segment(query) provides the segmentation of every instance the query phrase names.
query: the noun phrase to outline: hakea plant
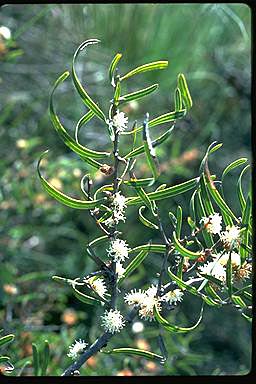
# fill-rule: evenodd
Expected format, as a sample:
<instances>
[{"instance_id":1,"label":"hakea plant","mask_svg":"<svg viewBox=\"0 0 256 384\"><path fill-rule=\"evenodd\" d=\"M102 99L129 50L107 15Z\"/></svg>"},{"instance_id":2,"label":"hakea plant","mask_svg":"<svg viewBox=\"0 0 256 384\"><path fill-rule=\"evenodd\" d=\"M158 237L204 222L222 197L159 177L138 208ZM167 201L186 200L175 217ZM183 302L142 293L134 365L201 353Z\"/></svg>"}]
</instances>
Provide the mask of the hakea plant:
<instances>
[{"instance_id":1,"label":"hakea plant","mask_svg":"<svg viewBox=\"0 0 256 384\"><path fill-rule=\"evenodd\" d=\"M68 283L78 299L90 305L97 304L102 305L102 314L99 320L100 336L91 346L84 340L76 340L69 348L68 356L74 360L69 367L64 370L63 375L78 375L80 367L93 355L99 352L138 355L164 363L168 356L163 337L159 335L159 354L124 346L108 351L104 350L111 338L130 325L137 316L146 321L155 321L168 332L188 332L196 328L202 318L204 305L219 307L230 305L239 310L244 318L251 322L251 287L250 280L252 255L251 190L245 197L242 185L242 177L249 165L242 170L237 183L237 189L240 206L240 217L236 216L226 201L223 191L223 182L226 175L235 168L245 163L248 159L242 158L234 161L225 168L220 181L209 170L208 157L222 145L215 142L210 145L201 163L198 177L173 186L156 185L159 177L159 167L156 150L172 133L176 120L183 118L192 106L192 100L184 74L178 75L176 88L174 92L174 110L149 120L149 113L142 119L143 123L137 127L137 122L131 122L121 109L124 104L144 97L156 91L158 84L125 95L121 94L121 84L136 75L151 70L166 69L168 61L157 61L142 65L123 75L118 74L117 66L122 54L116 54L109 68L109 79L114 91L107 117L99 106L89 96L77 76L75 65L79 53L90 45L98 43L98 39L91 39L82 43L74 54L71 73L73 82L88 111L77 123L73 139L66 130L55 112L53 101L53 95L57 87L67 79L69 72L64 72L55 83L50 98L50 116L55 129L66 145L88 165L99 170L112 181L93 191L93 181L88 174L81 179L81 189L85 196L84 200L72 198L59 191L44 178L40 170L40 163L47 150L39 160L38 171L43 187L54 198L69 207L88 210L99 229L103 232L103 236L91 241L87 246L88 255L93 259L97 268L88 275L70 279L57 276L53 277L55 281ZM157 245L151 242L131 248L129 242L119 230L119 224L126 221L126 213L130 206L137 206L140 221L147 227L159 232L160 241ZM105 123L112 147L112 152L103 152L89 149L79 143L79 129L93 118L99 119ZM133 288L125 293L122 284L140 265L150 252L159 254L159 265L158 282L153 285L149 278L148 287ZM186 218L190 229L190 236L182 236L182 209L179 205L175 213L169 212L171 223L170 228L164 228L158 205L159 201L188 192L192 192L190 203L190 216ZM168 312L178 307L184 296L190 294L202 299L201 311L195 324L190 327L183 327L172 324L167 320ZM144 179L136 178L136 157L144 154L152 176ZM150 140L150 128L172 122L172 127L154 141ZM134 139L129 152L121 156L119 152L119 145L123 135L129 135ZM97 246L106 243L104 261L97 254ZM142 146L136 146L136 136L142 132ZM130 191L129 195L124 195L124 190Z\"/></svg>"}]
</instances>

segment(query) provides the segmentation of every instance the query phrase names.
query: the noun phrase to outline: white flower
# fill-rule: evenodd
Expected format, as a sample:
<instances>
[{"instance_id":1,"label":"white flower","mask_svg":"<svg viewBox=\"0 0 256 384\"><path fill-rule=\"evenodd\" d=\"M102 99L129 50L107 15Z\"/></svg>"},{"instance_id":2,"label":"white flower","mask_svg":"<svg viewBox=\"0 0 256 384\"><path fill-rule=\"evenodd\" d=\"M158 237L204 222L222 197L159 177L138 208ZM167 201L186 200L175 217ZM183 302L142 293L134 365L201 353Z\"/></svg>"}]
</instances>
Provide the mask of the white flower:
<instances>
[{"instance_id":1,"label":"white flower","mask_svg":"<svg viewBox=\"0 0 256 384\"><path fill-rule=\"evenodd\" d=\"M117 192L114 196L113 202L112 204L114 208L114 210L113 214L114 218L117 223L120 221L125 221L124 211L126 207L127 207L125 203L126 199L120 192Z\"/></svg>"},{"instance_id":2,"label":"white flower","mask_svg":"<svg viewBox=\"0 0 256 384\"><path fill-rule=\"evenodd\" d=\"M177 302L182 301L183 297L184 294L183 294L182 290L178 289L175 289L172 291L167 292L163 297L162 295L162 300L163 300L170 303L168 304L177 304Z\"/></svg>"},{"instance_id":3,"label":"white flower","mask_svg":"<svg viewBox=\"0 0 256 384\"><path fill-rule=\"evenodd\" d=\"M108 219L104 221L104 224L108 227L113 227L115 224L115 222L113 218L111 217L108 218Z\"/></svg>"},{"instance_id":4,"label":"white flower","mask_svg":"<svg viewBox=\"0 0 256 384\"><path fill-rule=\"evenodd\" d=\"M146 295L147 294L139 289L137 292L135 288L134 290L131 290L131 292L126 294L124 297L125 302L129 303L127 304L130 305L139 305L143 304L143 301Z\"/></svg>"},{"instance_id":5,"label":"white flower","mask_svg":"<svg viewBox=\"0 0 256 384\"><path fill-rule=\"evenodd\" d=\"M117 240L113 240L110 244L110 248L107 251L114 261L118 262L123 261L127 258L129 257L128 252L129 250L126 241L119 239L115 239Z\"/></svg>"},{"instance_id":6,"label":"white flower","mask_svg":"<svg viewBox=\"0 0 256 384\"><path fill-rule=\"evenodd\" d=\"M146 320L152 321L154 317L154 307L156 306L159 312L160 310L161 312L161 304L160 299L156 296L157 292L157 286L152 285L152 286L148 288L145 292L145 295L142 302L141 301L139 313L140 317L145 319Z\"/></svg>"},{"instance_id":7,"label":"white flower","mask_svg":"<svg viewBox=\"0 0 256 384\"><path fill-rule=\"evenodd\" d=\"M234 243L238 241L240 236L240 230L238 226L227 226L226 229L226 231L223 231L220 236L221 236L221 240L222 240L224 244L230 246L233 241Z\"/></svg>"},{"instance_id":8,"label":"white flower","mask_svg":"<svg viewBox=\"0 0 256 384\"><path fill-rule=\"evenodd\" d=\"M241 258L239 254L235 252L231 252L231 261L232 267L236 267L240 266L241 262ZM229 252L225 253L220 257L219 262L221 265L226 266L227 263L229 259Z\"/></svg>"},{"instance_id":9,"label":"white flower","mask_svg":"<svg viewBox=\"0 0 256 384\"><path fill-rule=\"evenodd\" d=\"M120 311L111 309L109 311L105 311L103 316L101 316L102 320L102 325L107 332L111 333L120 332L120 331L125 325L125 321Z\"/></svg>"},{"instance_id":10,"label":"white flower","mask_svg":"<svg viewBox=\"0 0 256 384\"><path fill-rule=\"evenodd\" d=\"M117 111L116 115L113 118L113 124L116 128L117 132L122 132L127 128L128 120L128 119L123 112L121 112Z\"/></svg>"},{"instance_id":11,"label":"white flower","mask_svg":"<svg viewBox=\"0 0 256 384\"><path fill-rule=\"evenodd\" d=\"M219 213L215 213L207 217L203 217L200 221L200 223L203 223L205 227L206 230L210 233L215 234L219 234L222 228L221 224L222 222L222 218Z\"/></svg>"},{"instance_id":12,"label":"white flower","mask_svg":"<svg viewBox=\"0 0 256 384\"><path fill-rule=\"evenodd\" d=\"M79 341L75 340L75 343L70 346L69 347L70 352L67 355L67 356L73 358L71 359L76 359L79 354L83 353L84 350L88 344L83 341L84 340L79 339Z\"/></svg>"},{"instance_id":13,"label":"white flower","mask_svg":"<svg viewBox=\"0 0 256 384\"><path fill-rule=\"evenodd\" d=\"M154 306L156 306L159 312L160 310L161 312L161 305L160 301L157 297L149 296L145 295L144 301L141 304L139 312L140 317L146 320L152 321L154 317Z\"/></svg>"},{"instance_id":14,"label":"white flower","mask_svg":"<svg viewBox=\"0 0 256 384\"><path fill-rule=\"evenodd\" d=\"M104 298L104 296L106 293L107 292L107 288L103 279L102 278L98 278L92 277L88 279L85 278L84 281L89 284L94 291L100 296Z\"/></svg>"},{"instance_id":15,"label":"white flower","mask_svg":"<svg viewBox=\"0 0 256 384\"><path fill-rule=\"evenodd\" d=\"M120 262L116 262L116 272L118 276L118 280L119 279L124 275L125 269Z\"/></svg>"},{"instance_id":16,"label":"white flower","mask_svg":"<svg viewBox=\"0 0 256 384\"><path fill-rule=\"evenodd\" d=\"M219 261L211 261L213 262L209 262L199 267L200 273L204 274L211 275L224 282L226 279L226 271L222 264L219 263Z\"/></svg>"}]
</instances>

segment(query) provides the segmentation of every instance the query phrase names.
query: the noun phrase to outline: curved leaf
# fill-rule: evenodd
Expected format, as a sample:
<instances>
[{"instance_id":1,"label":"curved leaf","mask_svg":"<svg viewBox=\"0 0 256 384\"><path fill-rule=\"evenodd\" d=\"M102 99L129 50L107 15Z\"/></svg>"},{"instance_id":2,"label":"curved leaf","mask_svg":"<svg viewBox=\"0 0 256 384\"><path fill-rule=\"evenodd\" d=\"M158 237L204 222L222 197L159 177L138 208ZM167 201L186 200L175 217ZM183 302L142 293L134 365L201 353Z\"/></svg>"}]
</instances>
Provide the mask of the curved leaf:
<instances>
[{"instance_id":1,"label":"curved leaf","mask_svg":"<svg viewBox=\"0 0 256 384\"><path fill-rule=\"evenodd\" d=\"M124 184L131 186L135 187L133 188L139 187L143 187L152 185L152 183L154 179L153 178L137 179L133 179L135 178L128 180L124 181Z\"/></svg>"},{"instance_id":2,"label":"curved leaf","mask_svg":"<svg viewBox=\"0 0 256 384\"><path fill-rule=\"evenodd\" d=\"M109 70L109 79L112 86L115 87L115 83L114 79L115 75L115 71L118 63L122 57L122 55L121 53L117 53L113 59L110 65Z\"/></svg>"},{"instance_id":3,"label":"curved leaf","mask_svg":"<svg viewBox=\"0 0 256 384\"><path fill-rule=\"evenodd\" d=\"M193 326L189 327L181 327L174 325L171 324L165 319L161 316L155 305L154 309L154 315L156 319L167 331L175 333L185 333L191 331L197 327L200 323L202 319L203 310L204 306L202 305L199 318L198 320Z\"/></svg>"},{"instance_id":4,"label":"curved leaf","mask_svg":"<svg viewBox=\"0 0 256 384\"><path fill-rule=\"evenodd\" d=\"M158 230L159 228L158 226L147 219L142 213L142 212L145 208L145 206L141 206L139 209L139 218L142 223L143 224L148 227L154 229Z\"/></svg>"},{"instance_id":5,"label":"curved leaf","mask_svg":"<svg viewBox=\"0 0 256 384\"><path fill-rule=\"evenodd\" d=\"M123 275L119 280L118 283L119 284L136 269L138 268L138 267L143 261L147 256L149 251L147 250L141 250L132 260L127 266Z\"/></svg>"},{"instance_id":6,"label":"curved leaf","mask_svg":"<svg viewBox=\"0 0 256 384\"><path fill-rule=\"evenodd\" d=\"M241 172L239 178L238 177L237 187L237 191L240 204L242 213L244 211L245 205L246 204L245 199L243 194L242 185L242 178L244 173L249 169L250 165L248 164Z\"/></svg>"},{"instance_id":7,"label":"curved leaf","mask_svg":"<svg viewBox=\"0 0 256 384\"><path fill-rule=\"evenodd\" d=\"M192 100L187 84L184 74L180 73L178 76L178 86L181 92L182 98L187 111L191 108L193 104Z\"/></svg>"},{"instance_id":8,"label":"curved leaf","mask_svg":"<svg viewBox=\"0 0 256 384\"><path fill-rule=\"evenodd\" d=\"M224 170L222 174L221 181L222 179L222 184L223 182L223 181L226 175L231 171L241 165L248 161L248 159L246 158L242 158L238 159L229 164Z\"/></svg>"},{"instance_id":9,"label":"curved leaf","mask_svg":"<svg viewBox=\"0 0 256 384\"><path fill-rule=\"evenodd\" d=\"M175 104L175 111L180 111L182 108L182 99L181 92L179 88L177 88L176 87L174 96Z\"/></svg>"},{"instance_id":10,"label":"curved leaf","mask_svg":"<svg viewBox=\"0 0 256 384\"><path fill-rule=\"evenodd\" d=\"M176 236L176 234L177 233L173 232L173 240L175 248L182 256L187 257L190 259L196 259L201 256L201 252L194 252L187 249L180 243Z\"/></svg>"},{"instance_id":11,"label":"curved leaf","mask_svg":"<svg viewBox=\"0 0 256 384\"><path fill-rule=\"evenodd\" d=\"M91 120L91 119L95 114L94 112L90 110L85 115L80 118L76 126L75 131L75 138L77 143L79 144L78 138L78 134L80 130L80 128L84 125L89 121Z\"/></svg>"},{"instance_id":12,"label":"curved leaf","mask_svg":"<svg viewBox=\"0 0 256 384\"><path fill-rule=\"evenodd\" d=\"M66 145L73 151L82 157L86 157L98 159L103 158L110 156L110 153L91 150L81 145L74 140L68 133L61 123L54 109L53 102L53 95L55 90L58 86L60 84L69 76L69 72L64 72L57 80L54 85L53 89L50 95L49 109L50 113L51 120L53 124L55 129Z\"/></svg>"},{"instance_id":13,"label":"curved leaf","mask_svg":"<svg viewBox=\"0 0 256 384\"><path fill-rule=\"evenodd\" d=\"M154 84L150 86L140 90L124 95L119 98L120 103L131 102L129 101L137 100L150 94L158 89L159 85L158 84Z\"/></svg>"},{"instance_id":14,"label":"curved leaf","mask_svg":"<svg viewBox=\"0 0 256 384\"><path fill-rule=\"evenodd\" d=\"M165 253L166 249L166 246L161 244L144 244L146 245L141 245L134 248L130 250L129 249L129 253L132 253L141 251L146 250L146 251L150 251L158 253Z\"/></svg>"},{"instance_id":15,"label":"curved leaf","mask_svg":"<svg viewBox=\"0 0 256 384\"><path fill-rule=\"evenodd\" d=\"M97 304L101 304L101 301L93 297L87 295L79 291L73 286L72 289L73 287L74 294L78 300L86 304L94 305Z\"/></svg>"},{"instance_id":16,"label":"curved leaf","mask_svg":"<svg viewBox=\"0 0 256 384\"><path fill-rule=\"evenodd\" d=\"M131 348L117 348L110 351L104 351L104 353L113 354L118 354L133 355L141 356L141 357L152 360L158 360L162 361L165 360L163 356L156 354L155 353L139 349Z\"/></svg>"},{"instance_id":17,"label":"curved leaf","mask_svg":"<svg viewBox=\"0 0 256 384\"><path fill-rule=\"evenodd\" d=\"M149 199L152 201L152 200L156 200L156 201L172 197L186 192L196 187L198 182L198 178L195 178L180 184L170 187L168 187L162 190L149 193L148 194ZM143 200L139 197L133 197L127 199L127 206L140 204Z\"/></svg>"},{"instance_id":18,"label":"curved leaf","mask_svg":"<svg viewBox=\"0 0 256 384\"><path fill-rule=\"evenodd\" d=\"M152 142L152 147L154 148L166 141L172 132L174 128L175 125L171 125L173 126L169 129L163 134L153 141ZM144 152L144 145L141 146L134 149L125 156L124 158L131 158L136 156Z\"/></svg>"},{"instance_id":19,"label":"curved leaf","mask_svg":"<svg viewBox=\"0 0 256 384\"><path fill-rule=\"evenodd\" d=\"M41 156L38 162L37 169L40 180L44 188L48 194L58 201L67 206L72 208L79 209L93 209L102 204L100 203L104 201L104 199L96 200L90 200L86 201L73 198L69 197L63 193L59 191L53 186L49 183L46 180L41 174L40 171L40 163L42 159L42 158L48 151L47 149Z\"/></svg>"},{"instance_id":20,"label":"curved leaf","mask_svg":"<svg viewBox=\"0 0 256 384\"><path fill-rule=\"evenodd\" d=\"M14 334L11 334L4 336L0 338L0 346L2 346L8 343L13 341L15 337L15 335Z\"/></svg>"},{"instance_id":21,"label":"curved leaf","mask_svg":"<svg viewBox=\"0 0 256 384\"><path fill-rule=\"evenodd\" d=\"M101 41L97 39L90 39L80 44L75 53L73 57L72 66L72 78L75 86L78 92L84 103L88 108L94 112L96 116L105 122L106 120L105 116L103 112L98 106L91 98L82 86L77 76L75 69L75 62L78 55L80 51L81 51L89 45L94 44L96 44Z\"/></svg>"},{"instance_id":22,"label":"curved leaf","mask_svg":"<svg viewBox=\"0 0 256 384\"><path fill-rule=\"evenodd\" d=\"M153 62L142 65L134 69L126 74L120 78L120 81L122 81L128 78L137 74L145 72L151 70L161 69L165 69L168 65L168 61L155 61L157 62Z\"/></svg>"}]
</instances>

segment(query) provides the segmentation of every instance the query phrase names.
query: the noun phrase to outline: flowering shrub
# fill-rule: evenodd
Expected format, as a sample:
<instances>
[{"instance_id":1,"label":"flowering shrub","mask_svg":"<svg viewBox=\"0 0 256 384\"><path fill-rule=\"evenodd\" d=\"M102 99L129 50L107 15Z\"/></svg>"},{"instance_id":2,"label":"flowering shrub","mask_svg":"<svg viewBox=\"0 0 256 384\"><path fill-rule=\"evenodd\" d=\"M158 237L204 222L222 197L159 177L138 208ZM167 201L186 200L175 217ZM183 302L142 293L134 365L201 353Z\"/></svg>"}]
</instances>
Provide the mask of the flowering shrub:
<instances>
[{"instance_id":1,"label":"flowering shrub","mask_svg":"<svg viewBox=\"0 0 256 384\"><path fill-rule=\"evenodd\" d=\"M137 126L137 121L131 123L121 108L127 103L136 101L156 91L158 83L128 94L122 95L122 86L128 79L147 71L164 69L168 66L168 61L158 61L142 65L123 75L119 74L117 66L122 56L119 52L112 61L109 70L109 79L114 91L107 116L99 105L93 101L78 79L75 66L79 53L90 45L98 43L98 39L91 39L82 43L74 54L71 74L74 85L88 111L77 123L74 138L70 136L57 115L54 107L53 98L56 88L68 78L70 72L64 72L56 82L50 97L50 116L55 129L65 144L83 160L88 166L100 171L108 181L95 191L91 177L88 173L81 178L81 189L86 198L82 200L67 196L45 179L40 170L40 164L47 151L41 157L38 164L38 173L43 186L52 197L68 207L87 210L104 235L87 243L87 253L95 263L95 270L86 276L81 276L70 279L64 277L54 276L55 281L69 284L77 299L86 304L102 306L102 314L98 324L101 334L91 346L84 340L75 341L67 355L74 360L69 367L64 370L63 375L78 375L80 367L91 357L98 352L114 354L139 355L165 364L168 354L163 338L159 332L160 347L159 354L126 346L107 351L108 341L124 328L133 323L137 316L146 322L154 321L171 333L186 333L196 328L202 320L205 305L221 308L228 305L237 309L246 320L251 321L251 285L249 280L251 272L252 236L251 209L251 191L245 194L242 187L242 178L249 166L244 167L237 182L237 190L240 206L240 216L237 217L224 196L223 183L225 176L235 168L244 164L248 159L242 158L234 161L225 168L220 181L210 171L208 162L210 156L223 145L215 142L209 146L201 163L198 176L192 179L173 186L159 183L159 164L157 156L157 148L171 136L177 120L183 118L192 107L192 100L184 74L178 75L176 88L174 92L174 110L150 120L147 112L141 125ZM140 244L133 248L129 246L129 238L119 230L120 221L126 224L126 212L132 206L137 206L139 219L145 227L158 231L161 242L154 244L149 240L147 244ZM101 120L105 125L113 150L108 152L89 149L79 143L79 130L93 118ZM127 292L123 287L123 283L140 265L150 253L154 253L159 261L159 270L157 283L153 285L149 274L147 287L133 287ZM168 322L168 312L178 308L185 295L198 296L202 302L201 310L194 324L186 327ZM183 208L179 205L175 213L169 211L170 226L165 229L158 202L191 191L190 203L190 216L186 218L190 231L190 235L183 235ZM144 155L151 177L136 178L136 158ZM173 126L155 140L151 141L150 132L153 127L171 122ZM125 155L119 155L123 136L131 137L131 146ZM105 258L98 257L98 248L105 246ZM142 145L137 145L138 137L142 133Z\"/></svg>"}]
</instances>

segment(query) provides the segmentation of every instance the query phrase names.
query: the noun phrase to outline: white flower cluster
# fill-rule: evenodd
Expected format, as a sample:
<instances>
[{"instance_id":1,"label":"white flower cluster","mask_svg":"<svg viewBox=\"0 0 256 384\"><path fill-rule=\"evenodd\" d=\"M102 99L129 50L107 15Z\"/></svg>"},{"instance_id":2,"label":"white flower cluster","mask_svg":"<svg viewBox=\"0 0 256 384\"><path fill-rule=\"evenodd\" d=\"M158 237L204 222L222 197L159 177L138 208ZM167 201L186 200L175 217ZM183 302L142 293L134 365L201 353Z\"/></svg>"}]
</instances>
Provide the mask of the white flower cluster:
<instances>
[{"instance_id":1,"label":"white flower cluster","mask_svg":"<svg viewBox=\"0 0 256 384\"><path fill-rule=\"evenodd\" d=\"M155 306L157 307L158 311L161 311L161 298L157 297L157 286L153 285L150 287L145 291L142 291L140 288L137 292L136 289L135 289L125 295L124 299L128 304L129 305L137 305L140 307L139 314L141 318L147 320L152 321L154 317L154 313L153 311Z\"/></svg>"},{"instance_id":2,"label":"white flower cluster","mask_svg":"<svg viewBox=\"0 0 256 384\"><path fill-rule=\"evenodd\" d=\"M125 321L122 314L117 310L110 309L109 311L105 311L103 316L101 316L102 320L102 325L106 332L112 333L120 332L120 331L125 325Z\"/></svg>"},{"instance_id":3,"label":"white flower cluster","mask_svg":"<svg viewBox=\"0 0 256 384\"><path fill-rule=\"evenodd\" d=\"M179 289L178 288L171 291L167 292L161 299L169 303L169 304L173 304L176 305L177 303L182 301L184 293Z\"/></svg>"},{"instance_id":4,"label":"white flower cluster","mask_svg":"<svg viewBox=\"0 0 256 384\"><path fill-rule=\"evenodd\" d=\"M125 258L128 258L129 256L128 254L129 250L128 246L126 242L126 241L120 239L116 239L112 241L111 240L110 247L107 251L111 258L116 262L121 262L125 260Z\"/></svg>"},{"instance_id":5,"label":"white flower cluster","mask_svg":"<svg viewBox=\"0 0 256 384\"><path fill-rule=\"evenodd\" d=\"M200 223L203 223L205 228L209 233L216 234L220 234L222 227L222 218L219 213L215 213L207 217L202 217L202 220L201 218Z\"/></svg>"},{"instance_id":6,"label":"white flower cluster","mask_svg":"<svg viewBox=\"0 0 256 384\"><path fill-rule=\"evenodd\" d=\"M98 278L92 277L88 279L86 279L85 277L84 282L89 284L92 289L100 296L104 298L105 293L106 295L107 289L107 288L103 279L102 278Z\"/></svg>"},{"instance_id":7,"label":"white flower cluster","mask_svg":"<svg viewBox=\"0 0 256 384\"><path fill-rule=\"evenodd\" d=\"M224 282L226 281L226 270L224 266L218 261L210 261L212 262L208 262L198 268L200 272L200 273L210 275Z\"/></svg>"},{"instance_id":8,"label":"white flower cluster","mask_svg":"<svg viewBox=\"0 0 256 384\"><path fill-rule=\"evenodd\" d=\"M220 237L225 246L230 247L231 243L235 244L236 246L238 242L240 237L240 229L238 226L234 226L234 225L232 226L228 226L226 227L226 231L223 231L220 235Z\"/></svg>"},{"instance_id":9,"label":"white flower cluster","mask_svg":"<svg viewBox=\"0 0 256 384\"><path fill-rule=\"evenodd\" d=\"M75 340L75 343L70 346L69 347L69 351L70 351L67 355L67 356L73 358L71 359L75 359L77 358L79 354L83 353L88 344L83 340L79 339L79 341Z\"/></svg>"},{"instance_id":10,"label":"white flower cluster","mask_svg":"<svg viewBox=\"0 0 256 384\"><path fill-rule=\"evenodd\" d=\"M105 225L109 227L113 227L114 225L119 223L119 221L121 221L125 222L126 217L125 216L124 212L126 207L127 207L125 203L126 199L120 192L117 192L114 196L113 201L111 205L113 208L113 215L104 222Z\"/></svg>"},{"instance_id":11,"label":"white flower cluster","mask_svg":"<svg viewBox=\"0 0 256 384\"><path fill-rule=\"evenodd\" d=\"M117 112L113 118L112 122L115 127L117 132L123 132L127 127L128 122L128 118L126 117L125 116L124 112L119 112L119 110L117 110Z\"/></svg>"}]
</instances>

